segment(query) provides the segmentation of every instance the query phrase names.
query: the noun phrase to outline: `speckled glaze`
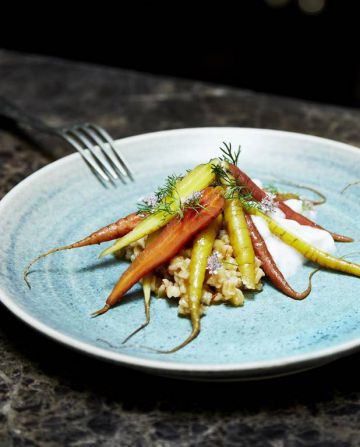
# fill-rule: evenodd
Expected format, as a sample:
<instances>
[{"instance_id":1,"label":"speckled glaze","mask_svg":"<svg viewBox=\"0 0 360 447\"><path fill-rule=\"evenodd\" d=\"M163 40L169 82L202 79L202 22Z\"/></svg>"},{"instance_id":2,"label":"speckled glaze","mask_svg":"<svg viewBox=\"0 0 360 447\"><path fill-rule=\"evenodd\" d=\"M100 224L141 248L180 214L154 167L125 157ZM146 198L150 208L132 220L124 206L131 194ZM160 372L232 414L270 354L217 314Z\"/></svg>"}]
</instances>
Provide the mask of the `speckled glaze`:
<instances>
[{"instance_id":1,"label":"speckled glaze","mask_svg":"<svg viewBox=\"0 0 360 447\"><path fill-rule=\"evenodd\" d=\"M331 272L320 272L314 280L314 290L307 300L298 302L286 298L266 283L263 292L247 298L244 307L237 308L221 305L210 308L202 320L202 331L197 340L183 350L170 355L157 354L138 347L144 345L163 349L172 347L185 338L190 329L190 320L177 317L176 305L162 299L152 299L152 324L127 345L121 346L122 339L143 321L144 316L141 289L136 285L119 305L100 318L90 319L90 313L101 306L126 265L112 258L98 259L99 247L85 248L53 255L38 263L30 276L32 289L28 290L21 278L24 265L37 254L79 239L95 229L132 211L138 198L152 191L169 173L179 173L218 154L218 147L223 140L242 145L241 166L253 176L261 179L282 178L317 187L327 194L328 202L319 209L318 222L334 231L353 236L357 242L350 244L338 244L338 254L360 251L359 202L356 198L357 188L351 188L341 195L341 188L360 177L360 152L350 146L320 138L278 131L235 128L202 128L159 132L118 140L117 145L135 170L136 183L106 189L101 187L78 155L72 155L50 165L34 174L13 189L0 203L0 217L2 224L0 260L0 293L3 303L22 319L46 334L68 345L105 359L167 375L203 379L242 379L284 374L319 365L358 348L360 344L360 279ZM307 266L292 279L292 284L299 290L305 286L311 266ZM360 262L360 255L353 255L352 260Z\"/></svg>"}]
</instances>

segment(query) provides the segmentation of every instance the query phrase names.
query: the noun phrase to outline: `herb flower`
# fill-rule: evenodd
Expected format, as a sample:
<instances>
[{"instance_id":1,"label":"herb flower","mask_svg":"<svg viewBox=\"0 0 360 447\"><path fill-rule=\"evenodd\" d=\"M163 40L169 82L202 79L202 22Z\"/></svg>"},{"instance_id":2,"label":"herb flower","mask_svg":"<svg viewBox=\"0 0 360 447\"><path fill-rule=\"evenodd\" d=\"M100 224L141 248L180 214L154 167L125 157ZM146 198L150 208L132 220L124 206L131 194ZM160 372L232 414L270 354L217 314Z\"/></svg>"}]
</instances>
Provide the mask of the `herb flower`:
<instances>
[{"instance_id":1,"label":"herb flower","mask_svg":"<svg viewBox=\"0 0 360 447\"><path fill-rule=\"evenodd\" d=\"M262 199L261 203L261 208L264 213L268 212L270 213L275 211L277 207L276 199L276 195L270 192Z\"/></svg>"},{"instance_id":2,"label":"herb flower","mask_svg":"<svg viewBox=\"0 0 360 447\"><path fill-rule=\"evenodd\" d=\"M211 275L215 274L219 271L218 270L222 268L222 265L219 258L219 253L216 251L215 251L208 257L207 264L207 269Z\"/></svg>"},{"instance_id":3,"label":"herb flower","mask_svg":"<svg viewBox=\"0 0 360 447\"><path fill-rule=\"evenodd\" d=\"M201 192L194 192L187 197L183 203L186 207L186 205L191 205L195 203L197 204L201 196Z\"/></svg>"}]
</instances>

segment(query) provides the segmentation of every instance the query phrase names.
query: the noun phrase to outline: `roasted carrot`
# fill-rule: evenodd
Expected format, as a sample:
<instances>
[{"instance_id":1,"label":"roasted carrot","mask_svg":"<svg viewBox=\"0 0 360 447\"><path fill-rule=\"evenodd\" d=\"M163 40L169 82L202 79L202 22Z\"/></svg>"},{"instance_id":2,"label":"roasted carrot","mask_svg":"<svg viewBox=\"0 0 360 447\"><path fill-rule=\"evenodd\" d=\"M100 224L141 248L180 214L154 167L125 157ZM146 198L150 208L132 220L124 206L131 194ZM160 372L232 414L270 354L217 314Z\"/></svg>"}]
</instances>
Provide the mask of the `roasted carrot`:
<instances>
[{"instance_id":1,"label":"roasted carrot","mask_svg":"<svg viewBox=\"0 0 360 447\"><path fill-rule=\"evenodd\" d=\"M255 255L250 236L249 230L246 223L243 208L238 198L225 199L224 215L224 219L234 253L234 256L238 265L242 281L244 285L247 289L255 290L259 288L256 279L256 270Z\"/></svg>"},{"instance_id":2,"label":"roasted carrot","mask_svg":"<svg viewBox=\"0 0 360 447\"><path fill-rule=\"evenodd\" d=\"M309 226L327 231L330 233L335 241L344 242L351 242L354 240L352 238L334 233L325 229L319 225L302 215L294 211L284 203L280 200L277 205L281 211L285 214L286 218L294 220L300 224ZM230 163L229 165L229 169L231 173L240 184L246 187L247 191L252 195L254 199L260 202L267 196L267 193L256 185L248 176L235 165Z\"/></svg>"},{"instance_id":3,"label":"roasted carrot","mask_svg":"<svg viewBox=\"0 0 360 447\"><path fill-rule=\"evenodd\" d=\"M77 242L68 245L53 249L40 255L31 261L24 270L24 280L30 288L30 284L27 278L30 268L39 260L51 254L61 251L73 249L98 244L113 240L123 236L135 228L137 224L145 218L145 215L140 213L132 213L125 217L118 220L117 221L99 229L83 239Z\"/></svg>"},{"instance_id":4,"label":"roasted carrot","mask_svg":"<svg viewBox=\"0 0 360 447\"><path fill-rule=\"evenodd\" d=\"M175 217L171 220L161 232L159 236L146 247L123 274L109 296L104 307L93 314L95 316L102 314L109 310L113 305L117 303L126 292L139 280L153 270L170 259L198 232L209 224L221 211L224 205L224 201L222 189L218 187L216 188L208 187L202 191L200 202L201 208L197 209L186 208L182 219Z\"/></svg>"},{"instance_id":5,"label":"roasted carrot","mask_svg":"<svg viewBox=\"0 0 360 447\"><path fill-rule=\"evenodd\" d=\"M145 236L154 232L166 225L180 209L184 201L192 194L200 191L212 184L215 179L215 175L213 171L213 166L217 164L219 160L215 159L208 163L199 165L185 175L182 179L177 182L176 187L170 194L163 199L163 204L166 204L168 209L166 211L162 210L149 215L137 228L130 232L124 237L121 238L113 245L104 250L99 256L102 257L120 250L133 242L140 239Z\"/></svg>"},{"instance_id":6,"label":"roasted carrot","mask_svg":"<svg viewBox=\"0 0 360 447\"><path fill-rule=\"evenodd\" d=\"M274 219L255 208L249 208L249 213L260 216L266 221L271 232L288 245L292 247L300 253L306 258L326 268L335 270L356 276L360 276L360 265L342 260L344 259L337 258L317 248L288 231L275 221Z\"/></svg>"},{"instance_id":7,"label":"roasted carrot","mask_svg":"<svg viewBox=\"0 0 360 447\"><path fill-rule=\"evenodd\" d=\"M203 292L203 285L205 277L208 259L211 254L216 236L220 228L222 221L222 216L220 213L208 226L198 233L194 240L192 250L189 271L188 304L189 303L192 326L192 332L181 344L170 350L166 351L157 351L164 353L173 353L183 348L197 337L200 331L200 312L201 300Z\"/></svg>"},{"instance_id":8,"label":"roasted carrot","mask_svg":"<svg viewBox=\"0 0 360 447\"><path fill-rule=\"evenodd\" d=\"M298 292L293 289L286 280L273 259L268 249L264 240L255 225L250 216L247 213L245 216L247 225L249 229L253 247L256 255L261 260L261 267L271 282L282 292L286 295L296 300L301 300L307 297L311 291L311 278L315 271L311 273L308 286L303 292Z\"/></svg>"}]
</instances>

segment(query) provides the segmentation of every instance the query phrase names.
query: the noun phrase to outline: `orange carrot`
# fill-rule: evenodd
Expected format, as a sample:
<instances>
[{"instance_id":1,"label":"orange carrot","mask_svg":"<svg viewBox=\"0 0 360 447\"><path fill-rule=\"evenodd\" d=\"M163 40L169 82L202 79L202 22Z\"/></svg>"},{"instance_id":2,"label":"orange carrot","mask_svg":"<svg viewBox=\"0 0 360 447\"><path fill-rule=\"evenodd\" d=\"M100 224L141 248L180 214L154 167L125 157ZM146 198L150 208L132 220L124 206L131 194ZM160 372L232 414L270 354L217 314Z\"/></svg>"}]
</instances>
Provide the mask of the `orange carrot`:
<instances>
[{"instance_id":1,"label":"orange carrot","mask_svg":"<svg viewBox=\"0 0 360 447\"><path fill-rule=\"evenodd\" d=\"M85 238L75 243L68 246L67 245L68 249L77 248L91 245L98 244L116 239L123 236L132 230L138 223L144 219L145 215L140 213L132 213L125 217L120 219L115 222L108 225L94 232Z\"/></svg>"},{"instance_id":2,"label":"orange carrot","mask_svg":"<svg viewBox=\"0 0 360 447\"><path fill-rule=\"evenodd\" d=\"M273 259L268 249L264 240L255 225L250 216L247 213L245 216L255 253L261 262L261 267L268 278L282 293L296 300L301 300L307 297L311 291L311 273L308 286L303 292L298 292L293 289L286 280Z\"/></svg>"},{"instance_id":3,"label":"orange carrot","mask_svg":"<svg viewBox=\"0 0 360 447\"><path fill-rule=\"evenodd\" d=\"M278 200L277 205L282 212L284 213L286 218L294 220L300 224L305 225L324 230L329 232L335 241L344 242L351 242L354 240L352 238L334 233L325 229L319 225L302 215L294 211L284 203ZM252 195L254 199L260 202L267 196L267 193L256 185L246 174L233 164L229 164L229 169L231 173L240 184L245 186L248 192Z\"/></svg>"},{"instance_id":4,"label":"orange carrot","mask_svg":"<svg viewBox=\"0 0 360 447\"><path fill-rule=\"evenodd\" d=\"M197 233L211 222L222 211L224 204L224 200L221 187L215 188L209 187L203 190L200 200L201 209L186 208L182 219L175 217L168 223L157 237L147 245L121 277L108 298L104 307L93 314L95 316L102 314L109 310L113 305L117 303L130 288L143 277L176 255L183 246Z\"/></svg>"},{"instance_id":5,"label":"orange carrot","mask_svg":"<svg viewBox=\"0 0 360 447\"><path fill-rule=\"evenodd\" d=\"M56 248L40 255L31 261L25 269L24 272L24 280L30 288L30 285L27 276L32 265L42 258L56 252L97 244L119 238L130 232L140 221L144 219L145 214L133 213L116 221L92 233L88 236L81 240L72 244Z\"/></svg>"}]
</instances>

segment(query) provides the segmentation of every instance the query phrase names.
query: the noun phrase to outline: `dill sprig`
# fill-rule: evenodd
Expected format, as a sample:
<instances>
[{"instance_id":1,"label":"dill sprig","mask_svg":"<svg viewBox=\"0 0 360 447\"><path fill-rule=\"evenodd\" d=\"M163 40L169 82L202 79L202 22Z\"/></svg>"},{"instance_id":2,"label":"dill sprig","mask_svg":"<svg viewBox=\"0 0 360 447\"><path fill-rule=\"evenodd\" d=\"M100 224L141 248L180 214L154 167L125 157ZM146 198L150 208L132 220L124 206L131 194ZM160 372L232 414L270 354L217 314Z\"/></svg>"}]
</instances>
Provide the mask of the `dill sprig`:
<instances>
[{"instance_id":1,"label":"dill sprig","mask_svg":"<svg viewBox=\"0 0 360 447\"><path fill-rule=\"evenodd\" d=\"M216 181L219 185L223 185L225 181L227 185L228 184L230 183L235 179L231 179L231 178L228 172L223 165L224 164L212 164L212 170L216 177Z\"/></svg>"},{"instance_id":2,"label":"dill sprig","mask_svg":"<svg viewBox=\"0 0 360 447\"><path fill-rule=\"evenodd\" d=\"M150 196L141 200L138 204L137 212L139 213L152 214L161 212L168 215L175 215L181 220L184 216L185 209L191 209L197 212L205 207L200 202L201 192L195 192L182 201L176 186L178 182L183 177L174 174L167 177L163 186L160 187ZM177 203L177 211L173 206L176 201Z\"/></svg>"},{"instance_id":3,"label":"dill sprig","mask_svg":"<svg viewBox=\"0 0 360 447\"><path fill-rule=\"evenodd\" d=\"M241 189L244 187L239 187L239 189L233 191L229 194L229 198L237 198L240 202L242 206L245 210L253 209L257 209L261 210L261 204L255 200L254 199L253 197L249 192L243 193Z\"/></svg>"},{"instance_id":4,"label":"dill sprig","mask_svg":"<svg viewBox=\"0 0 360 447\"><path fill-rule=\"evenodd\" d=\"M205 209L207 208L203 206L200 201L202 195L200 191L199 192L195 192L191 194L184 200L179 202L179 207L177 211L176 212L177 217L181 220L184 216L184 214L186 209L190 209L198 213L200 209Z\"/></svg>"},{"instance_id":5,"label":"dill sprig","mask_svg":"<svg viewBox=\"0 0 360 447\"><path fill-rule=\"evenodd\" d=\"M239 145L237 150L233 150L232 147L231 143L227 143L223 142L224 147L220 147L220 151L221 151L223 155L220 159L221 160L236 165L238 164L238 160L241 152L241 146Z\"/></svg>"},{"instance_id":6,"label":"dill sprig","mask_svg":"<svg viewBox=\"0 0 360 447\"><path fill-rule=\"evenodd\" d=\"M146 213L151 214L156 213L161 211L167 213L174 214L171 208L171 206L176 199L176 194L178 197L178 193L176 189L176 185L179 180L181 180L182 176L172 174L166 178L164 185L160 186L154 193L154 194L147 198L145 198L139 201L137 211L139 213Z\"/></svg>"},{"instance_id":7,"label":"dill sprig","mask_svg":"<svg viewBox=\"0 0 360 447\"><path fill-rule=\"evenodd\" d=\"M167 177L163 186L159 187L154 193L156 197L158 202L159 202L164 199L168 196L172 196L176 189L176 185L179 180L183 177L175 174L172 174Z\"/></svg>"},{"instance_id":8,"label":"dill sprig","mask_svg":"<svg viewBox=\"0 0 360 447\"><path fill-rule=\"evenodd\" d=\"M236 181L221 164L215 165L215 164L211 167L216 176L218 180L219 184L225 187L225 191L224 198L229 200L232 199L237 198L245 209L255 208L260 209L262 205L256 201L245 185L239 185Z\"/></svg>"},{"instance_id":9,"label":"dill sprig","mask_svg":"<svg viewBox=\"0 0 360 447\"><path fill-rule=\"evenodd\" d=\"M200 200L202 195L200 191L199 192L195 192L191 194L191 195L187 197L183 204L185 209L191 209L197 212L199 212L200 209L205 209L205 207L201 204Z\"/></svg>"}]
</instances>

